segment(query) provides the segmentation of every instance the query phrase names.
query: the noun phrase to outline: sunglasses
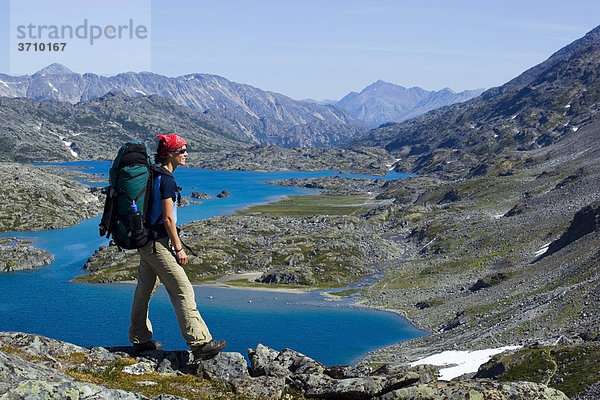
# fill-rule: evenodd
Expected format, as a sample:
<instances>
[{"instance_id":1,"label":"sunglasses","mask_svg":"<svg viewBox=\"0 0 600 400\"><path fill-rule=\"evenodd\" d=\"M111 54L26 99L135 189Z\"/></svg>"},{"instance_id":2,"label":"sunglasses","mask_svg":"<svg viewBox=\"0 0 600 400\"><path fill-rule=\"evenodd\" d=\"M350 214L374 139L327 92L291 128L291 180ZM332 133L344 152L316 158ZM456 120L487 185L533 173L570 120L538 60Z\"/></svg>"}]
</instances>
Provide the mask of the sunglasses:
<instances>
[{"instance_id":1,"label":"sunglasses","mask_svg":"<svg viewBox=\"0 0 600 400\"><path fill-rule=\"evenodd\" d=\"M184 149L180 149L173 151L174 153L183 154L187 152L189 150L186 148L182 148Z\"/></svg>"}]
</instances>

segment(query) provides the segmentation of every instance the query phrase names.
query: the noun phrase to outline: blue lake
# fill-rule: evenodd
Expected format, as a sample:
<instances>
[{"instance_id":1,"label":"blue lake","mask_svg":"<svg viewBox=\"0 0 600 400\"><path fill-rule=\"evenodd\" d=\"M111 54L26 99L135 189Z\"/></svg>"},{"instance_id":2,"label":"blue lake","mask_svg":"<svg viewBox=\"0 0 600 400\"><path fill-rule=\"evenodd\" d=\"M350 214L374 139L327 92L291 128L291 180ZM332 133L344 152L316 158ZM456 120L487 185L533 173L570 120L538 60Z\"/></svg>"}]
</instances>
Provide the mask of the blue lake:
<instances>
[{"instance_id":1,"label":"blue lake","mask_svg":"<svg viewBox=\"0 0 600 400\"><path fill-rule=\"evenodd\" d=\"M236 351L245 355L248 349L262 343L275 349L292 348L329 365L352 364L371 350L425 334L396 314L351 306L348 301L327 301L318 291L303 293L285 293L223 288L208 286L195 286L198 308L216 339L226 339L229 344L226 351ZM36 247L45 249L55 256L55 262L38 270L0 274L0 331L20 331L39 334L85 346L119 346L128 344L127 334L131 301L135 284L77 284L68 282L84 272L82 266L95 249L107 243L107 239L98 237L99 216L70 228L39 232L4 233L0 237L34 238ZM194 220L229 214L248 205L273 201L285 195L313 193L304 189L265 184L266 181L298 177L333 176L336 171L263 173L242 171L215 171L181 168L174 172L179 185L183 187L183 195L189 195L192 191L205 192L214 197L200 204L181 208L178 214L180 224ZM150 316L154 329L154 338L171 350L186 349L167 295L161 285L150 305ZM105 174L110 166L109 162L79 162L64 164L76 167L86 167L85 171ZM232 195L225 199L213 198L224 189ZM400 179L405 175L394 173L383 179Z\"/></svg>"}]
</instances>

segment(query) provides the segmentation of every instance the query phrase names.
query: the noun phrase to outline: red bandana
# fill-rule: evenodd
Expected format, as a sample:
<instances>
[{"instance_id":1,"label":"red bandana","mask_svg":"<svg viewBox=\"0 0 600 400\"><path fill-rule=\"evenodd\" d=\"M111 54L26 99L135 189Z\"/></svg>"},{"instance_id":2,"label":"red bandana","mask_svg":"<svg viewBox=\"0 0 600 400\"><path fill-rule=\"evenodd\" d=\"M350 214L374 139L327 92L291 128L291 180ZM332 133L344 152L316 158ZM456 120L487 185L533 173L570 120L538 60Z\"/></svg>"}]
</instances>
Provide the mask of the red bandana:
<instances>
[{"instance_id":1,"label":"red bandana","mask_svg":"<svg viewBox=\"0 0 600 400\"><path fill-rule=\"evenodd\" d=\"M170 152L172 152L187 144L184 139L177 135L173 134L168 134L166 135L159 135L155 136L163 143L161 154L165 156Z\"/></svg>"}]
</instances>

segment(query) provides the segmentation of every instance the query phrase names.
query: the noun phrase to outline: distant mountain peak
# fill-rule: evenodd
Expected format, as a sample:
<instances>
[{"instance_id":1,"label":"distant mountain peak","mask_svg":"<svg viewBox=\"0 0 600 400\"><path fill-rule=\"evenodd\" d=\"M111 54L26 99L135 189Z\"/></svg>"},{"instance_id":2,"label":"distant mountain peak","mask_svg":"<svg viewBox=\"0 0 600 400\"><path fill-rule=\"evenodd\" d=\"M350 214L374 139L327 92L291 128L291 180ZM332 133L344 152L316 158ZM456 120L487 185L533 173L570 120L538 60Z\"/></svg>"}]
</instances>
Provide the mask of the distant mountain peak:
<instances>
[{"instance_id":1,"label":"distant mountain peak","mask_svg":"<svg viewBox=\"0 0 600 400\"><path fill-rule=\"evenodd\" d=\"M439 91L441 94L441 92L455 94L457 93L452 89L450 87L446 87L444 88Z\"/></svg>"},{"instance_id":2,"label":"distant mountain peak","mask_svg":"<svg viewBox=\"0 0 600 400\"><path fill-rule=\"evenodd\" d=\"M73 74L74 72L65 66L61 64L57 63L53 63L36 72L33 76L47 75L68 74Z\"/></svg>"},{"instance_id":3,"label":"distant mountain peak","mask_svg":"<svg viewBox=\"0 0 600 400\"><path fill-rule=\"evenodd\" d=\"M439 91L428 91L419 87L408 88L378 79L377 81L364 88L360 93L352 92L341 99L336 105L348 112L354 117L365 122L373 127L390 122L400 122L423 114L434 109L470 99L479 95L484 90L474 90L457 93L447 87Z\"/></svg>"},{"instance_id":4,"label":"distant mountain peak","mask_svg":"<svg viewBox=\"0 0 600 400\"><path fill-rule=\"evenodd\" d=\"M360 93L370 90L381 88L392 88L399 89L397 88L405 89L407 89L402 86L398 85L378 79L377 81L366 87Z\"/></svg>"}]
</instances>

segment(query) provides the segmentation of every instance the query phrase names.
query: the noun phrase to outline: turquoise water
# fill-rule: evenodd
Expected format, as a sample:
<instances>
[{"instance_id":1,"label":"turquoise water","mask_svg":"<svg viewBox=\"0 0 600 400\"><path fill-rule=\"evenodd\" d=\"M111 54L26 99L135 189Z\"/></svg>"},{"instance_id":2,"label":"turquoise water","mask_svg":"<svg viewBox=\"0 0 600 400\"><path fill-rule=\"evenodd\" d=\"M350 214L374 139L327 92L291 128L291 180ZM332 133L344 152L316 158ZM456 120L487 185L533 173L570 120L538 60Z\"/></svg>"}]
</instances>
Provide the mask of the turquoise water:
<instances>
[{"instance_id":1,"label":"turquoise water","mask_svg":"<svg viewBox=\"0 0 600 400\"><path fill-rule=\"evenodd\" d=\"M351 364L371 350L424 334L396 314L354 307L348 301L334 302L326 300L317 292L297 294L197 286L195 290L198 307L215 338L228 340L228 351L246 352L260 343L278 350L288 347L310 356L328 365ZM39 334L87 346L126 346L130 306L135 286L131 284L77 284L68 282L84 272L82 266L95 249L108 241L98 236L98 216L66 229L38 232L12 233L0 235L35 239L35 246L45 249L55 255L55 262L38 270L0 274L0 331L20 331ZM310 190L269 185L264 181L297 177L334 175L335 171L274 173L263 173L240 171L211 171L185 168L177 170L175 174L185 196L193 191L205 192L213 196L225 189L232 193L230 198L205 200L202 204L185 207L179 210L180 223L230 213L245 206L274 200L284 195L310 193ZM185 349L169 299L161 285L152 300L150 312L155 338L163 343L166 349ZM81 162L66 165L85 166L89 172L107 173L109 162ZM385 179L403 178L402 174L393 174Z\"/></svg>"}]
</instances>

